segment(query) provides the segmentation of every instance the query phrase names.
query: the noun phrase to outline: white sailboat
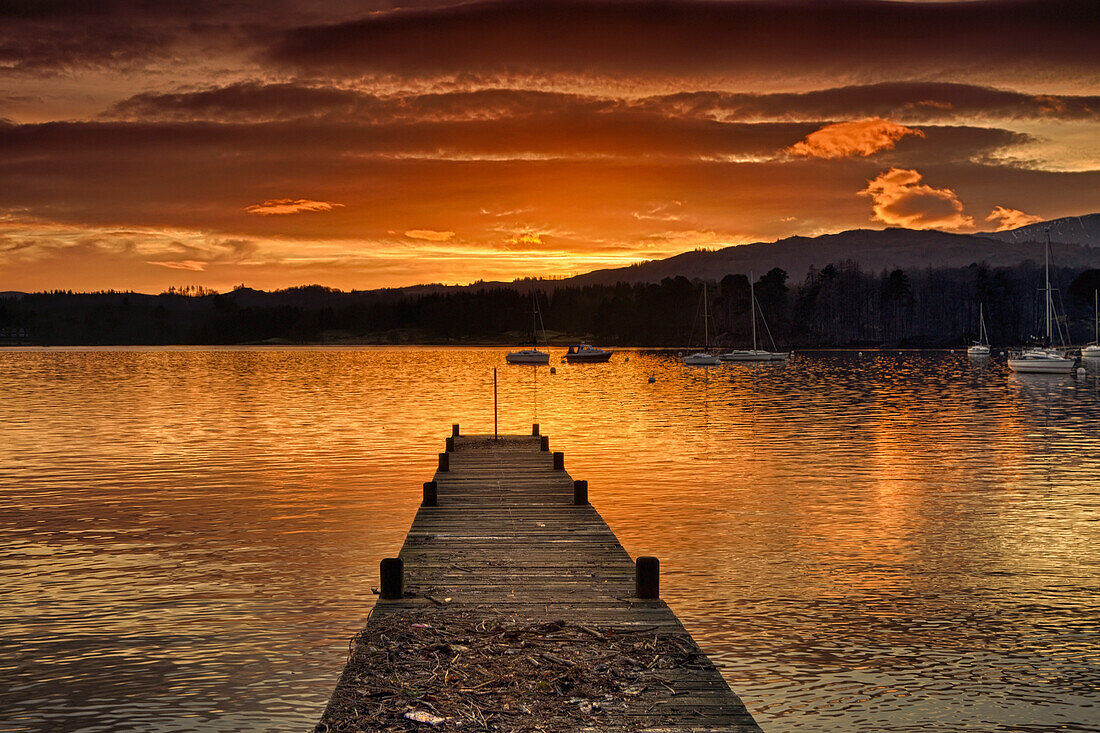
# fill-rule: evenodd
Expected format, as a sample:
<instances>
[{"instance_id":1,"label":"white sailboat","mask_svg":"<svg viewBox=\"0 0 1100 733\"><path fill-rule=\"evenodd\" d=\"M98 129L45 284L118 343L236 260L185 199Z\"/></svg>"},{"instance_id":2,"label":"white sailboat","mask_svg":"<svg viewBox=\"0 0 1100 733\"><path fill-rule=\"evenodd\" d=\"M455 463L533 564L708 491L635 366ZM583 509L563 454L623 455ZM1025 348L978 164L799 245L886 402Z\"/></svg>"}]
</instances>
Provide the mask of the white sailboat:
<instances>
[{"instance_id":1,"label":"white sailboat","mask_svg":"<svg viewBox=\"0 0 1100 733\"><path fill-rule=\"evenodd\" d=\"M683 364L693 366L715 366L720 364L720 360L718 356L709 353L709 334L707 292L706 284L704 281L703 288L703 313L704 335L704 351L688 355L682 358Z\"/></svg>"},{"instance_id":2,"label":"white sailboat","mask_svg":"<svg viewBox=\"0 0 1100 733\"><path fill-rule=\"evenodd\" d=\"M1098 291L1094 290L1094 341L1090 344L1083 347L1081 353L1083 358L1096 359L1100 359L1100 300L1098 300Z\"/></svg>"},{"instance_id":3,"label":"white sailboat","mask_svg":"<svg viewBox=\"0 0 1100 733\"><path fill-rule=\"evenodd\" d=\"M1070 373L1075 369L1076 359L1067 356L1065 352L1051 347L1053 342L1052 329L1052 319L1054 305L1049 274L1050 246L1049 230L1048 229L1044 257L1044 283L1045 345L1026 349L1021 352L1010 354L1008 365L1011 370L1018 373Z\"/></svg>"},{"instance_id":4,"label":"white sailboat","mask_svg":"<svg viewBox=\"0 0 1100 733\"><path fill-rule=\"evenodd\" d=\"M541 313L538 308L537 297L534 291L532 291L532 344L534 348L508 353L505 358L508 363L517 364L528 364L541 365L549 363L549 353L538 350L536 338L538 321L541 321ZM546 341L544 326L543 328L543 340Z\"/></svg>"},{"instance_id":5,"label":"white sailboat","mask_svg":"<svg viewBox=\"0 0 1100 733\"><path fill-rule=\"evenodd\" d=\"M734 350L720 354L718 358L724 362L735 362L751 361L755 362L766 361L782 361L789 358L789 352L768 351L757 348L756 310L759 306L755 298L753 275L750 273L750 318L752 326L752 336L753 348L749 350ZM761 318L767 330L767 325L761 310ZM770 330L768 330L769 338L771 338ZM774 339L772 345L775 350Z\"/></svg>"},{"instance_id":6,"label":"white sailboat","mask_svg":"<svg viewBox=\"0 0 1100 733\"><path fill-rule=\"evenodd\" d=\"M968 355L971 357L985 357L990 355L990 346L986 326L984 320L983 304L979 303L979 313L980 327L979 340L975 343L968 347Z\"/></svg>"}]
</instances>

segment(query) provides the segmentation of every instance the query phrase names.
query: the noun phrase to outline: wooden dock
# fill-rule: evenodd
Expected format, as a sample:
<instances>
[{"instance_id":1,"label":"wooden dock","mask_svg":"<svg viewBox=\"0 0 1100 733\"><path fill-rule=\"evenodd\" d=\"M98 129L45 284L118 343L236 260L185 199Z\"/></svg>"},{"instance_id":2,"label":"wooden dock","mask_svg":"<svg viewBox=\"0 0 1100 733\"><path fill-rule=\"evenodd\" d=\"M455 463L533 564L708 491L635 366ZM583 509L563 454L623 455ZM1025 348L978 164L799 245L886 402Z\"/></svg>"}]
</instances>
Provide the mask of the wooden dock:
<instances>
[{"instance_id":1,"label":"wooden dock","mask_svg":"<svg viewBox=\"0 0 1100 733\"><path fill-rule=\"evenodd\" d=\"M657 593L657 560L644 557L636 566L597 511L587 503L587 485L568 476L562 454L550 452L546 436L502 436L460 436L456 425L433 481L424 485L424 498L397 559L383 560L381 594L363 631L351 642L348 664L316 730L669 731L760 732L759 726Z\"/></svg>"}]
</instances>

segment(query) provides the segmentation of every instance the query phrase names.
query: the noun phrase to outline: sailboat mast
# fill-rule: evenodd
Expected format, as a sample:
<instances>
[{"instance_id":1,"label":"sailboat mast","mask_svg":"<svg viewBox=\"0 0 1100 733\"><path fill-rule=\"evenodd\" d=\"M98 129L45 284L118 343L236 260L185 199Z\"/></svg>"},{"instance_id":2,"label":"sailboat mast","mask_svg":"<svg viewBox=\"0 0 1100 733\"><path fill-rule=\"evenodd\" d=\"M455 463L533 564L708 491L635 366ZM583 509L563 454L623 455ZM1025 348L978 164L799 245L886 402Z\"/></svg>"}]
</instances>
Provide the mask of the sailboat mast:
<instances>
[{"instance_id":1,"label":"sailboat mast","mask_svg":"<svg viewBox=\"0 0 1100 733\"><path fill-rule=\"evenodd\" d=\"M757 351L757 339L755 317L755 312L756 308L755 304L754 285L753 281L754 277L754 273L750 273L750 310L752 326L752 334L753 350Z\"/></svg>"},{"instance_id":2,"label":"sailboat mast","mask_svg":"<svg viewBox=\"0 0 1100 733\"><path fill-rule=\"evenodd\" d=\"M706 282L704 280L703 287L703 307L704 329L704 351L709 351L709 333L707 319L708 321L708 315L707 292Z\"/></svg>"},{"instance_id":3,"label":"sailboat mast","mask_svg":"<svg viewBox=\"0 0 1100 733\"><path fill-rule=\"evenodd\" d=\"M1052 334L1051 313L1052 299L1050 289L1049 264L1050 246L1049 228L1046 233L1046 245L1044 253L1045 289L1044 287L1045 307L1046 340L1048 345L1053 345Z\"/></svg>"}]
</instances>

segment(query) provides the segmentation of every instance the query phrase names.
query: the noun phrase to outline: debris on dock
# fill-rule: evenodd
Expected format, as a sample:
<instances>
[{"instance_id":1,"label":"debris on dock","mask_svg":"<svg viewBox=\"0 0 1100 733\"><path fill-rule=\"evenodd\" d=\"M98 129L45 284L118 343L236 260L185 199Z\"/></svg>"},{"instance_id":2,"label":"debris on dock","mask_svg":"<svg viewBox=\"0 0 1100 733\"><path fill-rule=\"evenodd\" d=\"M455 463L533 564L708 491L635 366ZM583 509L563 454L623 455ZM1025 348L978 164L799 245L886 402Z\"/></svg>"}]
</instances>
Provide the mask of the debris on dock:
<instances>
[{"instance_id":1,"label":"debris on dock","mask_svg":"<svg viewBox=\"0 0 1100 733\"><path fill-rule=\"evenodd\" d=\"M628 701L651 688L667 701L690 694L689 689L676 690L677 678L667 672L698 666L699 651L652 627L626 630L469 612L451 614L424 610L411 615L397 614L383 616L354 638L345 675L351 684L336 693L318 732L401 731L418 729L415 723L425 723L440 730L572 731L590 727L603 731L636 730L630 719Z\"/></svg>"}]
</instances>

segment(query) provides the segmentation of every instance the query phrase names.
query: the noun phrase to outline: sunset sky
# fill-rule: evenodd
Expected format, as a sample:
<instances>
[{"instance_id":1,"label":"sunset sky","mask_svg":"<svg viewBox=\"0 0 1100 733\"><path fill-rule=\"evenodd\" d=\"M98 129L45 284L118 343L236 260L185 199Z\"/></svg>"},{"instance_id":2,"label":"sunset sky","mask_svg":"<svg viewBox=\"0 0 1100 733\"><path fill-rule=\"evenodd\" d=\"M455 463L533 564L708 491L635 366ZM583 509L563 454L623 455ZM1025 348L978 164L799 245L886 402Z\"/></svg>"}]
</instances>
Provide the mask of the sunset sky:
<instances>
[{"instance_id":1,"label":"sunset sky","mask_svg":"<svg viewBox=\"0 0 1100 733\"><path fill-rule=\"evenodd\" d=\"M172 285L272 288L318 283L344 289L575 274L691 250L864 227L904 226L966 232L1011 228L1031 221L1100 211L1100 4L1094 0L998 0L963 2L775 1L597 2L259 1L16 0L0 2L0 291L55 289L160 291Z\"/></svg>"}]
</instances>

